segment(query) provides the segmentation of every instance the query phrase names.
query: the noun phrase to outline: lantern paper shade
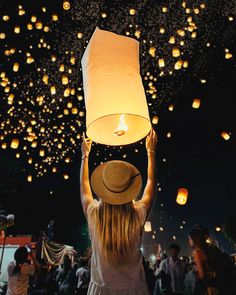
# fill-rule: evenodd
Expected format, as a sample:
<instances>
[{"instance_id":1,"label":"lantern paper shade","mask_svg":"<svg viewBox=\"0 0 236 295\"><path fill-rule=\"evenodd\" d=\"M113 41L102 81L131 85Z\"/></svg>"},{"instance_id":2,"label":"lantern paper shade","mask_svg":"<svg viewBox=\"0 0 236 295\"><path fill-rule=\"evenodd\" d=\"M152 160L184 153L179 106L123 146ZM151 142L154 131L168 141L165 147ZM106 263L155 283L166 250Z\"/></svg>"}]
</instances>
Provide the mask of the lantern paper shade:
<instances>
[{"instance_id":1,"label":"lantern paper shade","mask_svg":"<svg viewBox=\"0 0 236 295\"><path fill-rule=\"evenodd\" d=\"M145 94L144 89L139 71L139 42L133 39L96 28L89 42L82 59L83 82L85 97L85 102L87 114L86 118L87 136L97 143L112 145L123 145L135 142L143 138L149 133L151 126Z\"/></svg>"},{"instance_id":2,"label":"lantern paper shade","mask_svg":"<svg viewBox=\"0 0 236 295\"><path fill-rule=\"evenodd\" d=\"M185 188L179 188L178 190L177 199L176 197L176 202L180 205L185 205L187 201L188 197L188 190Z\"/></svg>"},{"instance_id":3,"label":"lantern paper shade","mask_svg":"<svg viewBox=\"0 0 236 295\"><path fill-rule=\"evenodd\" d=\"M146 221L144 227L145 232L151 232L152 230L151 222L150 221Z\"/></svg>"}]
</instances>

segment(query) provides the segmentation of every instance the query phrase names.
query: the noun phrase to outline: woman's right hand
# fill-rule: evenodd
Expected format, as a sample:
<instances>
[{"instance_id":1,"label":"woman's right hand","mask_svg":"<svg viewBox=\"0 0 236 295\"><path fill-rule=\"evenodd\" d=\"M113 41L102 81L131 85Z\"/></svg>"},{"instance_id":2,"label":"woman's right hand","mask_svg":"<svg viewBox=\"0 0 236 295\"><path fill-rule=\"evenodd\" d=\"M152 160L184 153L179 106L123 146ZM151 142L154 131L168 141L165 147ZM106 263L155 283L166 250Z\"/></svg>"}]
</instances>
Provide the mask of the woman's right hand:
<instances>
[{"instance_id":1,"label":"woman's right hand","mask_svg":"<svg viewBox=\"0 0 236 295\"><path fill-rule=\"evenodd\" d=\"M85 133L83 133L82 137L82 141L81 148L82 156L84 156L88 157L89 154L91 149L92 141L91 139L85 137Z\"/></svg>"},{"instance_id":2,"label":"woman's right hand","mask_svg":"<svg viewBox=\"0 0 236 295\"><path fill-rule=\"evenodd\" d=\"M158 140L157 135L154 129L151 129L150 133L147 135L146 140L146 147L147 151L150 151L155 152Z\"/></svg>"}]
</instances>

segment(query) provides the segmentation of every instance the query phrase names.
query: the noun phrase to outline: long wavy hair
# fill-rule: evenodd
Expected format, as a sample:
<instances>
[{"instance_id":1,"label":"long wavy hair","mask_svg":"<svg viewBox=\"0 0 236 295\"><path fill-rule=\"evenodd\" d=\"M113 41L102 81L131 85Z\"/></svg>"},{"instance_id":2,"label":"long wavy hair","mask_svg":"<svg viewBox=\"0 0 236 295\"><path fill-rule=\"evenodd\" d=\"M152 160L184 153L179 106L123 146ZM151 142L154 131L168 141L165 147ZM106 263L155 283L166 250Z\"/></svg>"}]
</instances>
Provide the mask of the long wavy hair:
<instances>
[{"instance_id":1,"label":"long wavy hair","mask_svg":"<svg viewBox=\"0 0 236 295\"><path fill-rule=\"evenodd\" d=\"M133 258L136 252L137 242L137 235L141 235L141 226L138 215L134 207L134 203L132 201L126 204L120 205L111 205L101 201L98 207L97 216L96 237L102 250L107 262L114 267L121 268L129 263Z\"/></svg>"}]
</instances>

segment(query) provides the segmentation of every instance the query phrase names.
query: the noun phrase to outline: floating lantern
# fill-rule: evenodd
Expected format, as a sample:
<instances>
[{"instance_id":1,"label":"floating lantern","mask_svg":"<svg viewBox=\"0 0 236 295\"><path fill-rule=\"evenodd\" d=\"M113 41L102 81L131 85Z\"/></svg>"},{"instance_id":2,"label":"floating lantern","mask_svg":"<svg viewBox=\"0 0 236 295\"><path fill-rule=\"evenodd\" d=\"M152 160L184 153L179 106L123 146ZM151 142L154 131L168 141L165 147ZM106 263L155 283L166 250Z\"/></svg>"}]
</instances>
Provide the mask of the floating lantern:
<instances>
[{"instance_id":1,"label":"floating lantern","mask_svg":"<svg viewBox=\"0 0 236 295\"><path fill-rule=\"evenodd\" d=\"M230 134L226 132L222 132L221 135L224 140L229 140L230 138Z\"/></svg>"},{"instance_id":2,"label":"floating lantern","mask_svg":"<svg viewBox=\"0 0 236 295\"><path fill-rule=\"evenodd\" d=\"M198 109L200 106L201 100L196 98L193 100L192 106L193 108Z\"/></svg>"},{"instance_id":3,"label":"floating lantern","mask_svg":"<svg viewBox=\"0 0 236 295\"><path fill-rule=\"evenodd\" d=\"M225 55L226 60L227 59L231 59L233 55L229 52L226 52Z\"/></svg>"},{"instance_id":4,"label":"floating lantern","mask_svg":"<svg viewBox=\"0 0 236 295\"><path fill-rule=\"evenodd\" d=\"M146 221L144 227L145 232L151 232L152 230L151 222L150 221Z\"/></svg>"},{"instance_id":5,"label":"floating lantern","mask_svg":"<svg viewBox=\"0 0 236 295\"><path fill-rule=\"evenodd\" d=\"M42 30L43 26L42 22L38 21L37 23L36 21L36 29L40 30L41 28Z\"/></svg>"},{"instance_id":6,"label":"floating lantern","mask_svg":"<svg viewBox=\"0 0 236 295\"><path fill-rule=\"evenodd\" d=\"M66 97L70 96L71 89L68 87L64 90L63 96L64 94L64 97Z\"/></svg>"},{"instance_id":7,"label":"floating lantern","mask_svg":"<svg viewBox=\"0 0 236 295\"><path fill-rule=\"evenodd\" d=\"M158 116L154 116L152 120L152 124L156 124L155 125L157 124L159 119Z\"/></svg>"},{"instance_id":8,"label":"floating lantern","mask_svg":"<svg viewBox=\"0 0 236 295\"><path fill-rule=\"evenodd\" d=\"M183 64L183 68L188 68L188 61L184 61Z\"/></svg>"},{"instance_id":9,"label":"floating lantern","mask_svg":"<svg viewBox=\"0 0 236 295\"><path fill-rule=\"evenodd\" d=\"M180 205L185 205L187 201L188 195L188 190L185 188L179 188L178 190L177 199L176 197L176 202Z\"/></svg>"},{"instance_id":10,"label":"floating lantern","mask_svg":"<svg viewBox=\"0 0 236 295\"><path fill-rule=\"evenodd\" d=\"M69 179L69 175L65 173L63 173L63 176L65 180Z\"/></svg>"},{"instance_id":11,"label":"floating lantern","mask_svg":"<svg viewBox=\"0 0 236 295\"><path fill-rule=\"evenodd\" d=\"M39 154L42 158L43 157L45 156L45 152L42 148L39 152Z\"/></svg>"},{"instance_id":12,"label":"floating lantern","mask_svg":"<svg viewBox=\"0 0 236 295\"><path fill-rule=\"evenodd\" d=\"M175 57L179 57L180 56L180 52L179 48L175 47L172 49L172 56Z\"/></svg>"},{"instance_id":13,"label":"floating lantern","mask_svg":"<svg viewBox=\"0 0 236 295\"><path fill-rule=\"evenodd\" d=\"M54 21L58 21L58 15L54 14L52 16L52 20Z\"/></svg>"},{"instance_id":14,"label":"floating lantern","mask_svg":"<svg viewBox=\"0 0 236 295\"><path fill-rule=\"evenodd\" d=\"M79 32L77 34L78 39L82 39L83 35L83 33Z\"/></svg>"},{"instance_id":15,"label":"floating lantern","mask_svg":"<svg viewBox=\"0 0 236 295\"><path fill-rule=\"evenodd\" d=\"M28 56L30 57L27 57L26 62L28 64L30 64L34 62L34 58L32 56Z\"/></svg>"},{"instance_id":16,"label":"floating lantern","mask_svg":"<svg viewBox=\"0 0 236 295\"><path fill-rule=\"evenodd\" d=\"M14 94L10 94L8 97L8 104L10 104L10 106L13 102L14 98Z\"/></svg>"},{"instance_id":17,"label":"floating lantern","mask_svg":"<svg viewBox=\"0 0 236 295\"><path fill-rule=\"evenodd\" d=\"M68 1L64 1L63 4L63 9L65 10L69 10L70 8L70 2Z\"/></svg>"},{"instance_id":18,"label":"floating lantern","mask_svg":"<svg viewBox=\"0 0 236 295\"><path fill-rule=\"evenodd\" d=\"M136 10L132 8L132 9L129 10L129 14L131 15L135 15L136 11Z\"/></svg>"},{"instance_id":19,"label":"floating lantern","mask_svg":"<svg viewBox=\"0 0 236 295\"><path fill-rule=\"evenodd\" d=\"M164 34L165 33L165 29L164 28L160 28L159 32L162 34Z\"/></svg>"},{"instance_id":20,"label":"floating lantern","mask_svg":"<svg viewBox=\"0 0 236 295\"><path fill-rule=\"evenodd\" d=\"M19 63L14 63L13 67L13 71L16 72L18 72L19 68Z\"/></svg>"},{"instance_id":21,"label":"floating lantern","mask_svg":"<svg viewBox=\"0 0 236 295\"><path fill-rule=\"evenodd\" d=\"M101 13L102 18L106 18L107 16L107 14L105 13Z\"/></svg>"},{"instance_id":22,"label":"floating lantern","mask_svg":"<svg viewBox=\"0 0 236 295\"><path fill-rule=\"evenodd\" d=\"M163 58L161 59L159 59L158 62L159 67L161 68L165 66L165 62Z\"/></svg>"},{"instance_id":23,"label":"floating lantern","mask_svg":"<svg viewBox=\"0 0 236 295\"><path fill-rule=\"evenodd\" d=\"M50 89L51 94L54 95L56 94L56 87L55 86L51 86Z\"/></svg>"},{"instance_id":24,"label":"floating lantern","mask_svg":"<svg viewBox=\"0 0 236 295\"><path fill-rule=\"evenodd\" d=\"M36 148L37 147L37 143L38 142L34 141L31 143L31 147Z\"/></svg>"},{"instance_id":25,"label":"floating lantern","mask_svg":"<svg viewBox=\"0 0 236 295\"><path fill-rule=\"evenodd\" d=\"M170 45L171 44L175 44L175 37L173 36L171 36L169 40Z\"/></svg>"},{"instance_id":26,"label":"floating lantern","mask_svg":"<svg viewBox=\"0 0 236 295\"><path fill-rule=\"evenodd\" d=\"M32 182L32 175L28 175L27 177L27 181L30 182Z\"/></svg>"},{"instance_id":27,"label":"floating lantern","mask_svg":"<svg viewBox=\"0 0 236 295\"><path fill-rule=\"evenodd\" d=\"M19 34L20 32L20 27L18 26L17 25L14 29L14 33Z\"/></svg>"},{"instance_id":28,"label":"floating lantern","mask_svg":"<svg viewBox=\"0 0 236 295\"><path fill-rule=\"evenodd\" d=\"M140 38L141 34L141 31L140 30L136 30L134 35L138 38Z\"/></svg>"},{"instance_id":29,"label":"floating lantern","mask_svg":"<svg viewBox=\"0 0 236 295\"><path fill-rule=\"evenodd\" d=\"M63 85L67 85L69 83L68 76L66 75L62 75L62 83Z\"/></svg>"},{"instance_id":30,"label":"floating lantern","mask_svg":"<svg viewBox=\"0 0 236 295\"><path fill-rule=\"evenodd\" d=\"M173 111L174 109L174 105L169 105L168 109L169 111Z\"/></svg>"},{"instance_id":31,"label":"floating lantern","mask_svg":"<svg viewBox=\"0 0 236 295\"><path fill-rule=\"evenodd\" d=\"M182 68L183 62L182 60L178 60L175 64L174 67L175 70L180 70Z\"/></svg>"},{"instance_id":32,"label":"floating lantern","mask_svg":"<svg viewBox=\"0 0 236 295\"><path fill-rule=\"evenodd\" d=\"M156 48L154 47L150 47L149 50L149 54L153 57L155 57Z\"/></svg>"},{"instance_id":33,"label":"floating lantern","mask_svg":"<svg viewBox=\"0 0 236 295\"><path fill-rule=\"evenodd\" d=\"M82 59L83 81L87 114L86 122L87 130L87 134L93 141L104 144L111 145L123 145L132 143L137 141L144 137L149 133L151 126L145 94L139 71L139 44L136 40L96 28L96 29L87 47Z\"/></svg>"},{"instance_id":34,"label":"floating lantern","mask_svg":"<svg viewBox=\"0 0 236 295\"><path fill-rule=\"evenodd\" d=\"M7 15L5 15L2 17L4 21L7 21L11 18Z\"/></svg>"},{"instance_id":35,"label":"floating lantern","mask_svg":"<svg viewBox=\"0 0 236 295\"><path fill-rule=\"evenodd\" d=\"M215 228L216 232L221 232L222 230L220 226L216 226Z\"/></svg>"},{"instance_id":36,"label":"floating lantern","mask_svg":"<svg viewBox=\"0 0 236 295\"><path fill-rule=\"evenodd\" d=\"M12 149L17 149L19 145L19 140L17 139L12 139L11 144L12 145L10 145Z\"/></svg>"}]
</instances>

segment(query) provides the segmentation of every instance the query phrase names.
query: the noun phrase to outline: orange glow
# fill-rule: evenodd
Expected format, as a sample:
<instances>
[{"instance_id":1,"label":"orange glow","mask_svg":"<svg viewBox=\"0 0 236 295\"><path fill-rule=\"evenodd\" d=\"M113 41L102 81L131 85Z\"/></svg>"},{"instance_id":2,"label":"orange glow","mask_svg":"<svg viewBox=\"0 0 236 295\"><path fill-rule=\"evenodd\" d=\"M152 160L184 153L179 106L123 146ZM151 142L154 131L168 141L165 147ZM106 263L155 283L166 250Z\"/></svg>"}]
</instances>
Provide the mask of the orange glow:
<instances>
[{"instance_id":1,"label":"orange glow","mask_svg":"<svg viewBox=\"0 0 236 295\"><path fill-rule=\"evenodd\" d=\"M185 205L187 201L188 197L188 190L184 188L179 188L178 190L177 199L176 197L176 202L180 205Z\"/></svg>"},{"instance_id":2,"label":"orange glow","mask_svg":"<svg viewBox=\"0 0 236 295\"><path fill-rule=\"evenodd\" d=\"M114 134L114 135L121 136L125 134L128 130L128 127L125 122L125 116L123 113L120 117L120 121L119 126L115 129Z\"/></svg>"}]
</instances>

